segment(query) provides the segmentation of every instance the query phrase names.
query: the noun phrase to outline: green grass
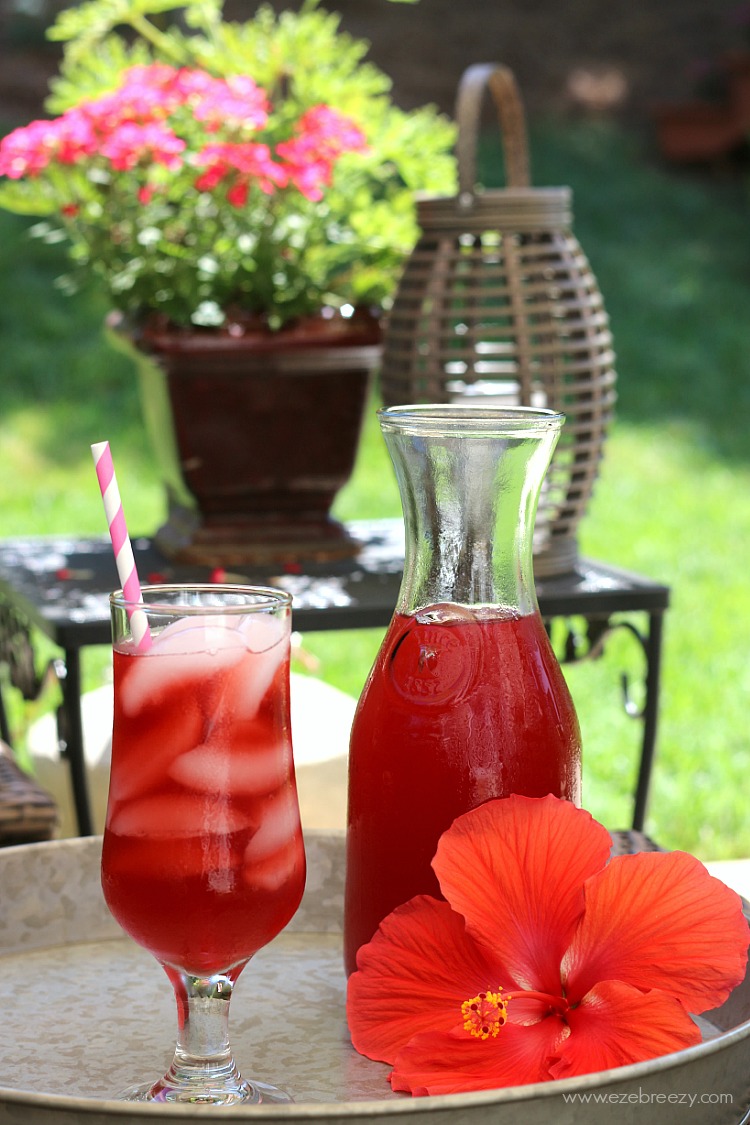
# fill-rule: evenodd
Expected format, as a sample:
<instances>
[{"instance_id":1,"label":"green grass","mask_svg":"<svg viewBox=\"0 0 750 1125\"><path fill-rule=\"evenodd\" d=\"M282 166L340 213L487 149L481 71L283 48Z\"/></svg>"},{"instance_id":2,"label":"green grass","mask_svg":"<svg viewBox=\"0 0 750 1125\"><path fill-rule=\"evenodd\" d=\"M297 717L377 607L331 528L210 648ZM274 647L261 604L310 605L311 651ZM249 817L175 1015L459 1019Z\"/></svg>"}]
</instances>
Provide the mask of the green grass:
<instances>
[{"instance_id":1,"label":"green grass","mask_svg":"<svg viewBox=\"0 0 750 1125\"><path fill-rule=\"evenodd\" d=\"M750 653L746 637L750 620L750 450L747 437L750 412L750 274L747 263L749 214L747 184L741 176L703 177L662 169L642 139L605 123L540 123L531 136L535 184L568 184L574 191L574 228L599 281L610 316L618 358L618 412L593 503L581 529L582 551L671 584L673 605L667 616L659 739L647 828L662 844L688 849L706 859L750 854L750 816L744 794L750 756L747 709L750 698ZM149 532L163 517L163 501L154 463L143 438L135 385L125 360L106 350L99 328L107 305L94 293L70 300L53 288L52 279L64 267L61 249L26 241L24 222L0 214L0 535L101 533L105 530L88 449L91 440L110 439L132 530ZM584 730L586 805L612 827L627 825L641 728L620 707L620 673L627 672L637 699L643 674L643 659L634 640L617 634L601 661L566 670ZM336 513L343 518L399 514L398 496L372 406L354 478L337 500ZM304 645L318 660L323 678L357 695L379 644L379 632L305 634ZM101 675L103 655L87 653L85 666L89 685ZM483 154L487 183L499 183L493 144Z\"/></svg>"},{"instance_id":2,"label":"green grass","mask_svg":"<svg viewBox=\"0 0 750 1125\"><path fill-rule=\"evenodd\" d=\"M619 393L618 420L595 499L582 530L583 550L669 582L674 592L667 622L659 746L648 827L660 841L713 858L750 853L750 825L743 793L750 752L747 708L750 673L746 635L750 614L747 559L750 555L750 464L746 425L750 408L750 361L745 328L750 317L750 276L747 268L748 184L742 177L712 180L666 172L644 155L636 138L622 138L605 127L542 134L538 172L573 185L578 236L587 250L610 312L618 357ZM627 733L597 705L599 676L614 690L617 664L608 662L591 677L589 669L577 669L571 680L584 727L589 801L595 810L609 807L612 774L622 777Z\"/></svg>"}]
</instances>

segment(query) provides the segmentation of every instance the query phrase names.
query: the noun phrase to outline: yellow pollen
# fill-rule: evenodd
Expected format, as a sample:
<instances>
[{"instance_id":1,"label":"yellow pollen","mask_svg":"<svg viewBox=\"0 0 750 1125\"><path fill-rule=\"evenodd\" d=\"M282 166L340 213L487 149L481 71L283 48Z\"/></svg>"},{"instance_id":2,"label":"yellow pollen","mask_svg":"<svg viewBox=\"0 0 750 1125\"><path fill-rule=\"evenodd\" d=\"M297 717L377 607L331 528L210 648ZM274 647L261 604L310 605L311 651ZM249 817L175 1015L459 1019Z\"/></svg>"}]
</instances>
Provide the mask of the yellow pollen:
<instances>
[{"instance_id":1,"label":"yellow pollen","mask_svg":"<svg viewBox=\"0 0 750 1125\"><path fill-rule=\"evenodd\" d=\"M480 992L477 996L463 1002L461 1008L464 1029L473 1036L484 1040L497 1036L500 1029L507 1021L507 1004L513 997L509 994L503 994L502 991L494 992Z\"/></svg>"}]
</instances>

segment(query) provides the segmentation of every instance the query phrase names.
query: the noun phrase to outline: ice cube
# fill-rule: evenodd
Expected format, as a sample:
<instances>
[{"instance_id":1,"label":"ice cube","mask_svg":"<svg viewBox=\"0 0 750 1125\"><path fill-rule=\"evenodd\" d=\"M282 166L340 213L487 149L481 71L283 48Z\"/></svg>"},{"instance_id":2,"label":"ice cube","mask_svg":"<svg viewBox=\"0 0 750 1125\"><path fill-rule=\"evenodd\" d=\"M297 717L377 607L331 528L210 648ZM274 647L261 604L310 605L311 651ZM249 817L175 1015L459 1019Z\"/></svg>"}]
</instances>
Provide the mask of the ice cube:
<instances>
[{"instance_id":1,"label":"ice cube","mask_svg":"<svg viewBox=\"0 0 750 1125\"><path fill-rule=\"evenodd\" d=\"M103 853L103 866L104 882L124 876L147 885L153 878L161 882L196 877L207 877L209 885L215 890L225 893L235 888L244 875L241 868L247 831L233 835L226 834L176 835L137 835L123 836L108 830Z\"/></svg>"},{"instance_id":2,"label":"ice cube","mask_svg":"<svg viewBox=\"0 0 750 1125\"><path fill-rule=\"evenodd\" d=\"M126 721L122 728L118 725L114 731L113 754L115 766L110 775L110 799L117 801L127 800L146 793L161 782L168 774L171 763L190 751L204 739L205 721L193 691L173 688L169 706L157 705L144 709L142 713Z\"/></svg>"},{"instance_id":3,"label":"ice cube","mask_svg":"<svg viewBox=\"0 0 750 1125\"><path fill-rule=\"evenodd\" d=\"M167 653L183 655L198 654L208 654L213 655L228 649L242 649L246 647L243 632L240 627L242 619L238 617L233 619L231 615L190 616L173 622L156 636L152 650L157 648L160 653Z\"/></svg>"},{"instance_id":4,"label":"ice cube","mask_svg":"<svg viewBox=\"0 0 750 1125\"><path fill-rule=\"evenodd\" d=\"M298 832L280 848L269 855L248 862L246 850L243 877L248 886L254 890L269 893L277 892L283 885L295 880L299 883L299 893L301 898L305 868L305 855L301 833Z\"/></svg>"},{"instance_id":5,"label":"ice cube","mask_svg":"<svg viewBox=\"0 0 750 1125\"><path fill-rule=\"evenodd\" d=\"M231 758L224 745L208 741L195 746L173 762L169 771L169 777L187 788L203 793L225 793L229 791Z\"/></svg>"},{"instance_id":6,"label":"ice cube","mask_svg":"<svg viewBox=\"0 0 750 1125\"><path fill-rule=\"evenodd\" d=\"M245 851L245 863L251 864L262 860L280 850L299 830L299 811L295 789L289 784L278 790L263 801L259 808L260 825L249 842Z\"/></svg>"},{"instance_id":7,"label":"ice cube","mask_svg":"<svg viewBox=\"0 0 750 1125\"><path fill-rule=\"evenodd\" d=\"M292 750L290 740L273 743L252 744L241 753L235 752L232 759L231 780L232 791L262 796L270 793L286 784L289 780L292 768Z\"/></svg>"},{"instance_id":8,"label":"ice cube","mask_svg":"<svg viewBox=\"0 0 750 1125\"><path fill-rule=\"evenodd\" d=\"M279 645L284 646L284 642L289 632L289 618L280 618L267 613L256 613L244 615L241 620L240 628L245 638L246 646L250 652L263 653Z\"/></svg>"},{"instance_id":9,"label":"ice cube","mask_svg":"<svg viewBox=\"0 0 750 1125\"><path fill-rule=\"evenodd\" d=\"M290 743L259 741L257 735L249 740L247 746L231 746L223 741L208 741L186 752L173 762L169 772L171 778L186 787L200 792L262 797L278 788L289 778L292 758Z\"/></svg>"},{"instance_id":10,"label":"ice cube","mask_svg":"<svg viewBox=\"0 0 750 1125\"><path fill-rule=\"evenodd\" d=\"M289 649L285 640L279 638L273 646L260 652L250 650L241 662L232 667L227 676L225 700L231 706L236 717L247 720L254 719L265 696L272 684L280 666L288 655Z\"/></svg>"},{"instance_id":11,"label":"ice cube","mask_svg":"<svg viewBox=\"0 0 750 1125\"><path fill-rule=\"evenodd\" d=\"M231 628L208 617L196 618L172 623L154 638L154 642L148 650L130 658L134 662L124 677L119 692L120 703L125 714L135 714L148 703L166 699L173 687L186 680L201 680L241 660L246 648L244 633L238 628Z\"/></svg>"},{"instance_id":12,"label":"ice cube","mask_svg":"<svg viewBox=\"0 0 750 1125\"><path fill-rule=\"evenodd\" d=\"M109 815L107 829L124 836L172 839L194 837L208 838L214 835L222 835L248 828L253 826L253 819L248 812L225 801L208 801L203 797L192 794L150 796L122 803L114 807Z\"/></svg>"},{"instance_id":13,"label":"ice cube","mask_svg":"<svg viewBox=\"0 0 750 1125\"><path fill-rule=\"evenodd\" d=\"M168 645L168 650L177 652L194 651L205 651L212 638L221 648L226 643L219 634L223 631L237 635L237 642L250 651L258 653L264 652L283 641L289 630L289 620L265 612L249 613L232 613L188 616L172 623L156 635L156 643ZM205 633L206 639L200 636L198 631Z\"/></svg>"}]
</instances>

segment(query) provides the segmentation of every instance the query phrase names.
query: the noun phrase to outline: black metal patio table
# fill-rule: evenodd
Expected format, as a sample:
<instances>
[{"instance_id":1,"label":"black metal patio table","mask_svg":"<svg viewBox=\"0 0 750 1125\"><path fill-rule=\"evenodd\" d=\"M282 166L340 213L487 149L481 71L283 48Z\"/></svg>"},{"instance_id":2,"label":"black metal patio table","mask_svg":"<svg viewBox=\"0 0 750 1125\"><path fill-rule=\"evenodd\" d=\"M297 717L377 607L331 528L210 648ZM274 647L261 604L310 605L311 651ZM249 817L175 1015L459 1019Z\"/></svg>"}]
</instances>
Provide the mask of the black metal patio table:
<instances>
[{"instance_id":1,"label":"black metal patio table","mask_svg":"<svg viewBox=\"0 0 750 1125\"><path fill-rule=\"evenodd\" d=\"M58 713L59 747L70 768L78 827L82 835L92 834L92 824L88 798L81 712L81 652L85 647L110 644L108 593L119 585L108 538L17 538L0 542L0 663L9 667L11 683L29 700L39 694L45 678L36 668L33 627L41 630L63 653L52 665L62 689L62 703ZM643 708L627 707L643 724L640 759L634 802L633 829L643 829L657 733L663 618L669 605L670 587L602 563L581 559L573 572L537 580L538 601L545 621L580 619L585 624L583 633L569 629L558 656L563 662L583 659L599 653L612 631L625 627L642 646L646 664ZM342 559L270 564L243 569L242 581L286 588L293 596L293 625L298 632L388 627L397 598L403 566L403 526L401 520L355 521L346 526L360 547L353 556ZM141 581L196 582L219 577L204 568L176 566L163 557L149 538L134 539L133 548ZM0 736L10 741L6 709L0 692Z\"/></svg>"}]
</instances>

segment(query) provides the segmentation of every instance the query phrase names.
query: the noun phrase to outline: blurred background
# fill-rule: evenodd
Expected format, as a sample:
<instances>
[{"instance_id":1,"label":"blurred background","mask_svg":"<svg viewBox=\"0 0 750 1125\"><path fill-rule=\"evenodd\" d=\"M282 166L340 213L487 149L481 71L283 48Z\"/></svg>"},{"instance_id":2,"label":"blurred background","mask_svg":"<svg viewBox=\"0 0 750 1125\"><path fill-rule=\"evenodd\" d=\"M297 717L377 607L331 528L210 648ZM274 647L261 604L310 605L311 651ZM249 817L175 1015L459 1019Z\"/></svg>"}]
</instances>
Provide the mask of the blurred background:
<instances>
[{"instance_id":1,"label":"blurred background","mask_svg":"<svg viewBox=\"0 0 750 1125\"><path fill-rule=\"evenodd\" d=\"M750 50L750 8L729 0L511 0L390 4L382 0L341 0L343 27L372 43L372 59L393 78L395 100L406 109L432 101L451 114L459 75L471 63L496 60L513 68L527 108L534 186L568 184L573 189L574 227L599 283L610 318L617 356L619 406L594 499L581 531L582 552L671 585L672 607L667 615L659 735L647 829L664 846L686 848L705 860L750 855L748 702L750 698L750 440L750 113L741 131L725 127L731 74ZM0 536L106 533L88 445L107 438L112 444L131 531L150 534L164 518L162 490L142 429L137 391L128 361L108 348L100 332L107 301L93 290L68 298L53 285L65 268L65 248L29 240L26 220L0 212ZM600 661L566 670L584 731L586 805L612 828L628 825L640 730L621 706L621 676L626 673L636 700L644 665L637 643L617 635ZM56 0L0 0L0 126L4 132L41 114L48 76L57 68L57 48L44 39L44 29L64 5ZM335 512L341 519L400 515L398 496L375 420L375 393L354 478L338 498ZM357 697L381 639L380 632L305 634L306 669ZM664 109L700 101L705 129L697 151L671 148L664 132ZM503 186L498 126L487 106L480 177L489 188ZM88 688L108 676L108 654L88 650L83 664ZM231 0L226 14L243 18L254 9L249 0ZM28 716L19 711L13 718L21 746Z\"/></svg>"},{"instance_id":2,"label":"blurred background","mask_svg":"<svg viewBox=\"0 0 750 1125\"><path fill-rule=\"evenodd\" d=\"M340 0L323 6L341 14L343 28L371 43L371 59L392 77L396 101L406 109L431 101L451 113L458 79L465 68L478 61L501 61L512 68L523 89L527 107L531 113L563 113L588 108L610 109L634 119L644 118L659 101L683 100L726 51L750 46L747 36L750 11L737 0L610 0L605 4L600 0L468 0L459 7L448 0L424 0L416 4L390 4L382 0ZM3 51L0 84L4 108L28 115L44 97L47 75L56 66L57 46L46 43L43 31L60 10L72 6L67 0L0 0L0 42ZM227 0L223 9L229 18L244 20L256 9L253 0ZM277 10L298 5L273 1Z\"/></svg>"}]
</instances>

